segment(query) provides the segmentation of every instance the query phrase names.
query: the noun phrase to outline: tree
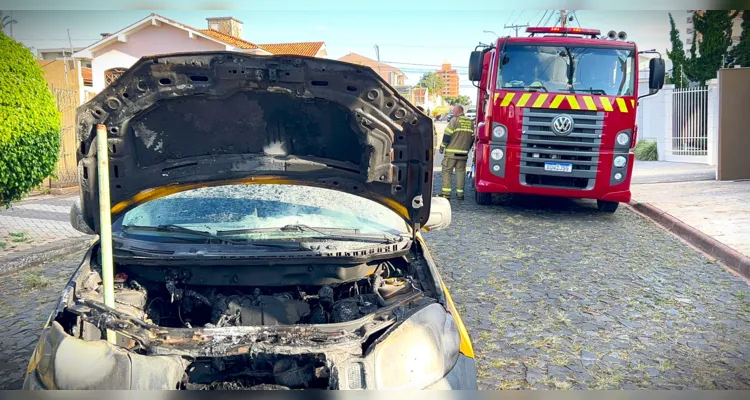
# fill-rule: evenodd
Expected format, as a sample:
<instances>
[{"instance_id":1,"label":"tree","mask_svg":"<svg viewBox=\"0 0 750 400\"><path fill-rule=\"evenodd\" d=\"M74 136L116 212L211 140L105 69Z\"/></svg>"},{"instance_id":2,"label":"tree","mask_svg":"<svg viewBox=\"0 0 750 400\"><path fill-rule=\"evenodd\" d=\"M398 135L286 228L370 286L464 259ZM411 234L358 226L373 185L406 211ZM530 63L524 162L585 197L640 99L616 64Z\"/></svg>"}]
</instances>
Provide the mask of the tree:
<instances>
[{"instance_id":1,"label":"tree","mask_svg":"<svg viewBox=\"0 0 750 400\"><path fill-rule=\"evenodd\" d=\"M669 19L671 28L670 33L670 39L672 46L672 51L667 50L666 53L668 57L672 62L673 70L672 68L671 83L673 84L678 88L687 86L687 82L684 82L681 78L686 60L686 58L682 40L680 38L679 30L677 29L671 13L669 13Z\"/></svg>"},{"instance_id":2,"label":"tree","mask_svg":"<svg viewBox=\"0 0 750 400\"><path fill-rule=\"evenodd\" d=\"M457 95L459 96L447 96L446 95L445 100L449 105L453 106L455 105L468 106L471 104L471 100L469 96L461 95Z\"/></svg>"},{"instance_id":3,"label":"tree","mask_svg":"<svg viewBox=\"0 0 750 400\"><path fill-rule=\"evenodd\" d=\"M703 86L707 80L716 78L718 70L724 66L731 42L732 20L738 15L738 11L731 13L726 10L706 10L702 15L695 13L693 18L695 30L693 43L691 47L691 57L685 65L685 72L691 79L698 82ZM698 32L702 36L698 44Z\"/></svg>"},{"instance_id":4,"label":"tree","mask_svg":"<svg viewBox=\"0 0 750 400\"><path fill-rule=\"evenodd\" d=\"M730 52L733 65L738 65L744 67L750 67L750 10L744 10L742 17L742 31L739 42Z\"/></svg>"},{"instance_id":5,"label":"tree","mask_svg":"<svg viewBox=\"0 0 750 400\"><path fill-rule=\"evenodd\" d=\"M0 27L3 31L9 25L17 23L18 22L10 17L11 16L5 15L1 10L0 12Z\"/></svg>"},{"instance_id":6,"label":"tree","mask_svg":"<svg viewBox=\"0 0 750 400\"><path fill-rule=\"evenodd\" d=\"M19 200L32 189L41 184L44 179L54 172L59 154L61 117L56 107L55 100L43 76L43 71L30 51L0 31L0 59L7 61L0 64L0 205L7 206L13 201Z\"/></svg>"},{"instance_id":7,"label":"tree","mask_svg":"<svg viewBox=\"0 0 750 400\"><path fill-rule=\"evenodd\" d=\"M423 75L417 85L419 87L423 87L427 88L430 96L436 96L442 91L445 86L444 80L434 72L428 72Z\"/></svg>"}]
</instances>

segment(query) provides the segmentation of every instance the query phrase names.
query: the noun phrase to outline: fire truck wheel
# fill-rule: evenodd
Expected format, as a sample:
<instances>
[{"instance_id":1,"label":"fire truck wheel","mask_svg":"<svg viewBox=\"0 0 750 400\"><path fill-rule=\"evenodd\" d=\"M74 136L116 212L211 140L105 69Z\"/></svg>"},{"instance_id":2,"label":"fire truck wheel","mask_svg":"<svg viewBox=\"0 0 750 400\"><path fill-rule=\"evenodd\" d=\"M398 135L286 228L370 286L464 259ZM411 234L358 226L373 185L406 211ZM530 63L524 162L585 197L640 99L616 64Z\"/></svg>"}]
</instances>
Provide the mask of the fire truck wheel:
<instances>
[{"instance_id":1,"label":"fire truck wheel","mask_svg":"<svg viewBox=\"0 0 750 400\"><path fill-rule=\"evenodd\" d=\"M620 203L609 201L597 200L597 204L599 211L609 213L614 213L617 209Z\"/></svg>"},{"instance_id":2,"label":"fire truck wheel","mask_svg":"<svg viewBox=\"0 0 750 400\"><path fill-rule=\"evenodd\" d=\"M476 191L475 192L475 200L476 204L481 205L490 205L492 202L492 197L491 193L483 193Z\"/></svg>"}]
</instances>

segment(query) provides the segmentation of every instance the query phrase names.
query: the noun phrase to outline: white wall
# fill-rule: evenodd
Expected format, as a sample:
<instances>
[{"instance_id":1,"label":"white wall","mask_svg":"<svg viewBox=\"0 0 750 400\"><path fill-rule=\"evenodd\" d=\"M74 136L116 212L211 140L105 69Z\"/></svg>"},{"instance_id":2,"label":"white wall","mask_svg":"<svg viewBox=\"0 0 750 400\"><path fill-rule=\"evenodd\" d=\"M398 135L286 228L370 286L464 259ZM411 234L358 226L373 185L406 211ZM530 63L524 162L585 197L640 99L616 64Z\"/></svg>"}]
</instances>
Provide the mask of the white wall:
<instances>
[{"instance_id":1,"label":"white wall","mask_svg":"<svg viewBox=\"0 0 750 400\"><path fill-rule=\"evenodd\" d=\"M142 57L151 55L178 52L226 50L225 45L195 35L190 39L188 32L163 23L161 26L150 26L128 35L126 42L114 41L110 44L92 53L92 86L97 93L105 87L105 71L112 68L129 68Z\"/></svg>"}]
</instances>

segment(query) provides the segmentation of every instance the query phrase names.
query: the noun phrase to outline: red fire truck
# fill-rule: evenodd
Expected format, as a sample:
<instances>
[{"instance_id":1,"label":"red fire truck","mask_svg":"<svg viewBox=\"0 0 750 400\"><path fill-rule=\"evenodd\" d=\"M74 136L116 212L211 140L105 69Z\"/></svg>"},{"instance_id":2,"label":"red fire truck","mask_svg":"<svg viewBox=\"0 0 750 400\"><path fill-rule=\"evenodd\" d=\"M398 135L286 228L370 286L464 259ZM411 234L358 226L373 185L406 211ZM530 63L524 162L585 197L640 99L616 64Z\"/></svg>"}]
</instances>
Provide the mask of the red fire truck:
<instances>
[{"instance_id":1,"label":"red fire truck","mask_svg":"<svg viewBox=\"0 0 750 400\"><path fill-rule=\"evenodd\" d=\"M470 175L476 190L477 204L491 204L491 193L522 193L577 198L596 199L599 209L606 212L614 212L620 202L631 201L630 182L634 159L633 150L637 137L636 108L638 100L638 51L635 44L626 40L625 32L611 32L602 38L599 30L561 27L529 27L527 37L501 37L491 45L481 45L470 55L469 78L478 88L476 138ZM664 81L664 63L660 55L650 60L649 95L662 88Z\"/></svg>"}]
</instances>

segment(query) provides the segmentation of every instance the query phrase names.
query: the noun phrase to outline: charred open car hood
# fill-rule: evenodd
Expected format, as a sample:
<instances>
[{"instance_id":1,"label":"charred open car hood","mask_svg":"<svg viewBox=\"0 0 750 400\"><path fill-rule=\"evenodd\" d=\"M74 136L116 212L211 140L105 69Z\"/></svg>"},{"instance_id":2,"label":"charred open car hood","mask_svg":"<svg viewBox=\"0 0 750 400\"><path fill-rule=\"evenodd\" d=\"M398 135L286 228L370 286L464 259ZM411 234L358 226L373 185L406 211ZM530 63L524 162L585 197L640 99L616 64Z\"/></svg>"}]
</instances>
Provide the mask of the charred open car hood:
<instances>
[{"instance_id":1,"label":"charred open car hood","mask_svg":"<svg viewBox=\"0 0 750 400\"><path fill-rule=\"evenodd\" d=\"M405 100L370 68L331 60L293 56L256 56L230 52L202 52L152 56L141 59L115 82L78 109L78 159L83 219L94 231L99 232L96 129L98 124L106 125L108 136L112 220L116 219L137 205L172 193L203 186L242 183L285 183L311 185L344 191L372 199L393 209L417 229L427 221L429 214L433 164L432 121Z\"/></svg>"}]
</instances>

